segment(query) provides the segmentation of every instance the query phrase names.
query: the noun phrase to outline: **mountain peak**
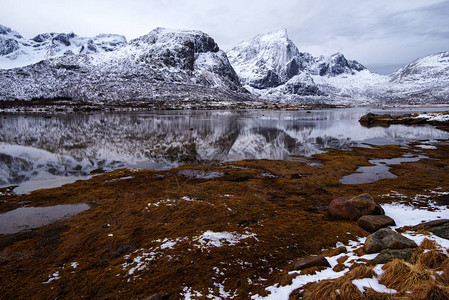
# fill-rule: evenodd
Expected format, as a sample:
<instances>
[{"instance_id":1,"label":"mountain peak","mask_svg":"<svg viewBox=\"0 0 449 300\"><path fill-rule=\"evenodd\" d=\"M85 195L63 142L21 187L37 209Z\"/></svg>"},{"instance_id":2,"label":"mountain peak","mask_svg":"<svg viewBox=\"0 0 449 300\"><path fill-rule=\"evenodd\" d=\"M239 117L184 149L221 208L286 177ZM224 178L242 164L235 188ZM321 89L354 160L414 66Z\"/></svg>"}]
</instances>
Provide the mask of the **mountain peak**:
<instances>
[{"instance_id":1,"label":"mountain peak","mask_svg":"<svg viewBox=\"0 0 449 300\"><path fill-rule=\"evenodd\" d=\"M5 26L0 24L0 34L6 34L10 32L11 32L11 28Z\"/></svg>"},{"instance_id":2,"label":"mountain peak","mask_svg":"<svg viewBox=\"0 0 449 300\"><path fill-rule=\"evenodd\" d=\"M109 52L127 44L125 36L108 34L99 35L95 37L80 37L73 33L54 33L56 32L38 34L30 40L23 37L17 32L6 26L0 24L0 69L8 69L26 66L46 59L68 55L77 54L85 54L101 52Z\"/></svg>"},{"instance_id":3,"label":"mountain peak","mask_svg":"<svg viewBox=\"0 0 449 300\"><path fill-rule=\"evenodd\" d=\"M284 39L288 40L288 33L286 28L280 28L282 29L278 29L278 30L263 34L260 35L260 37L265 38L280 39Z\"/></svg>"},{"instance_id":4,"label":"mountain peak","mask_svg":"<svg viewBox=\"0 0 449 300\"><path fill-rule=\"evenodd\" d=\"M131 44L139 46L141 43L153 45L164 45L165 48L171 49L180 43L193 49L194 53L211 52L218 52L219 48L214 39L205 33L201 31L194 30L176 29L170 29L166 28L158 27L147 34L132 41L131 40Z\"/></svg>"}]
</instances>

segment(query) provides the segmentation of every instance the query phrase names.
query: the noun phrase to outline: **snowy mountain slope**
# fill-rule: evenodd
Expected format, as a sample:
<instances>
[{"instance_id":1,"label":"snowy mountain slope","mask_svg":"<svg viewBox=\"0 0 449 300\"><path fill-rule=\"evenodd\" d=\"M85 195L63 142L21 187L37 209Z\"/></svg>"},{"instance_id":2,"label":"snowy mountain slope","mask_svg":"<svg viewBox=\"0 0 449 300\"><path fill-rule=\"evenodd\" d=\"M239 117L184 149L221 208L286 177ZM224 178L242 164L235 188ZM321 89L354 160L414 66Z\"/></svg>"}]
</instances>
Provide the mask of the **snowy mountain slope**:
<instances>
[{"instance_id":1,"label":"snowy mountain slope","mask_svg":"<svg viewBox=\"0 0 449 300\"><path fill-rule=\"evenodd\" d=\"M72 33L67 34L63 33L46 33L40 34L31 39L26 39L17 32L12 30L6 26L0 25L0 69L8 69L20 67L36 63L42 60L66 55L83 54L112 51L126 44L127 42L124 36L113 34L101 34L92 38L84 37L80 37Z\"/></svg>"},{"instance_id":2,"label":"snowy mountain slope","mask_svg":"<svg viewBox=\"0 0 449 300\"><path fill-rule=\"evenodd\" d=\"M275 87L285 82L295 74L298 67L295 63L294 58L298 57L300 54L297 48L288 38L286 30L284 29L275 32L256 36L251 40L240 44L227 53L230 61L239 75L243 84L259 89L266 88Z\"/></svg>"},{"instance_id":3,"label":"snowy mountain slope","mask_svg":"<svg viewBox=\"0 0 449 300\"><path fill-rule=\"evenodd\" d=\"M288 37L287 33L285 29L275 32L259 35L249 41L244 42L227 52L229 59L239 76L243 85L252 93L271 100L286 102L323 102L339 104L359 105L386 102L399 102L420 103L424 102L443 103L449 101L449 60L447 52L420 59L389 76L373 73L356 61L346 59L343 54L337 53L328 57L324 56L314 57L310 53L301 52Z\"/></svg>"},{"instance_id":4,"label":"snowy mountain slope","mask_svg":"<svg viewBox=\"0 0 449 300\"><path fill-rule=\"evenodd\" d=\"M280 99L290 101L307 96L316 96L320 98L327 96L345 97L364 94L366 90L372 89L373 83L388 81L384 77L370 72L362 65L356 61L347 60L341 52L328 57L323 56L315 57L308 53L300 52L296 46L288 37L287 30L283 29L275 32L259 35L248 41L240 44L227 53L231 63L240 77L243 85L252 92L261 96L273 99Z\"/></svg>"},{"instance_id":5,"label":"snowy mountain slope","mask_svg":"<svg viewBox=\"0 0 449 300\"><path fill-rule=\"evenodd\" d=\"M391 89L397 98L406 99L414 99L416 102L431 97L438 100L442 103L447 103L449 100L449 51L436 54L420 58L405 66L389 76L391 87Z\"/></svg>"},{"instance_id":6,"label":"snowy mountain slope","mask_svg":"<svg viewBox=\"0 0 449 300\"><path fill-rule=\"evenodd\" d=\"M231 66L225 54L210 36L199 31L185 30L172 30L157 28L148 34L132 41L126 45L109 52L101 52L78 55L68 55L42 61L36 64L20 68L0 71L0 99L6 100L42 98L68 98L73 100L99 104L104 103L146 103L150 100L186 101L215 99L223 100L252 98L242 88L237 75Z\"/></svg>"}]
</instances>

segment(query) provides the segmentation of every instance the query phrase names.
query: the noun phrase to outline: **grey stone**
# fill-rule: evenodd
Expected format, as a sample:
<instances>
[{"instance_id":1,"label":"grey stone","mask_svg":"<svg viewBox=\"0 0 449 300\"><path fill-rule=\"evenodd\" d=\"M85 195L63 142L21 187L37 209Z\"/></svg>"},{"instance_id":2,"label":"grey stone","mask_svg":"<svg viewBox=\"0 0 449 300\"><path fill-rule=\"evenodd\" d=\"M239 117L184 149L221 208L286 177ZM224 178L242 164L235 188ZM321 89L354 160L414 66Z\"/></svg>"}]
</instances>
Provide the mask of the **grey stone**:
<instances>
[{"instance_id":1,"label":"grey stone","mask_svg":"<svg viewBox=\"0 0 449 300\"><path fill-rule=\"evenodd\" d=\"M417 244L413 241L392 230L388 228L384 228L379 230L368 236L365 242L364 249L366 253L376 253L381 251L385 249L393 249L416 248Z\"/></svg>"},{"instance_id":2,"label":"grey stone","mask_svg":"<svg viewBox=\"0 0 449 300\"><path fill-rule=\"evenodd\" d=\"M389 262L395 259L401 259L405 261L410 261L413 253L416 250L412 248L408 248L404 249L398 249L394 250L388 249L383 250L370 262L373 264L384 264Z\"/></svg>"},{"instance_id":3,"label":"grey stone","mask_svg":"<svg viewBox=\"0 0 449 300\"><path fill-rule=\"evenodd\" d=\"M321 266L330 267L329 263L325 257L321 255L317 255L315 256L311 256L300 259L294 264L293 269L294 270L300 270L315 266Z\"/></svg>"},{"instance_id":4,"label":"grey stone","mask_svg":"<svg viewBox=\"0 0 449 300\"><path fill-rule=\"evenodd\" d=\"M374 232L380 229L388 226L392 226L396 225L394 220L390 217L383 215L363 215L365 216L360 217L358 221L359 226L360 226L364 229L370 232Z\"/></svg>"}]
</instances>

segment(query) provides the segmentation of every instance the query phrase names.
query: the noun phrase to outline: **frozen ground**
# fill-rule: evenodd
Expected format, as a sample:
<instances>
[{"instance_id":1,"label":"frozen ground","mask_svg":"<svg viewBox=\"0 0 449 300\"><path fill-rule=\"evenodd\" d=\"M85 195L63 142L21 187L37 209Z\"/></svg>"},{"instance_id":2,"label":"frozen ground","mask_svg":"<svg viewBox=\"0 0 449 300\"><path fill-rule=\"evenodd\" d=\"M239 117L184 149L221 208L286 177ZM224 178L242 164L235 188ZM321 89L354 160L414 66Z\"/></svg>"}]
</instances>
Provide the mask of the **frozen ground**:
<instances>
[{"instance_id":1,"label":"frozen ground","mask_svg":"<svg viewBox=\"0 0 449 300\"><path fill-rule=\"evenodd\" d=\"M293 280L292 284L284 286L276 284L265 289L271 294L265 297L257 295L252 296L252 299L274 299L272 300L288 299L291 292L306 285L308 283L337 278L343 276L349 269L353 262L363 263L362 259L370 260L375 258L377 254L368 254L361 256L355 255L355 250L363 246L366 238L359 238L358 240L352 241L345 245L341 243L337 243L336 248L343 246L346 247L347 252L331 257L327 257L331 267L318 272L313 275L300 275L298 271L292 271L291 274L299 274ZM416 225L422 222L438 219L445 219L449 218L449 209L445 206L438 206L430 203L431 210L410 205L393 203L382 205L386 215L392 217L395 221L397 225L391 228L394 229L409 225L411 226ZM370 287L378 292L385 293L395 293L396 291L387 288L379 283L376 277L353 280L353 284L357 286L362 293L364 286ZM444 249L449 249L449 240L438 237L432 234L428 235L418 234L414 232L407 232L402 234L410 239L414 240L418 245L426 238L434 241ZM344 263L347 268L337 273L331 269L339 263L336 261L342 256L350 256ZM383 273L382 265L375 266L375 271L379 276ZM416 195L413 200L420 200L431 197L425 195ZM449 194L449 192L437 191L429 191L434 194L443 195ZM404 199L405 196L392 191L391 195ZM448 254L446 250L443 251Z\"/></svg>"}]
</instances>

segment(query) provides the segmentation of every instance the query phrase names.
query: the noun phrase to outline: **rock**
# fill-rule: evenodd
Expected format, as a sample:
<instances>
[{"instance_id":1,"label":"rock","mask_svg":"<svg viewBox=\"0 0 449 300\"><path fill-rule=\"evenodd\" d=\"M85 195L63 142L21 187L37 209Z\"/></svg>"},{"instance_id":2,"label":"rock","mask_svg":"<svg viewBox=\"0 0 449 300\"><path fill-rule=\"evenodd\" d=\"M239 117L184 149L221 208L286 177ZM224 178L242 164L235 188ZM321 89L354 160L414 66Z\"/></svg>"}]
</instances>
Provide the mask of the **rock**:
<instances>
[{"instance_id":1,"label":"rock","mask_svg":"<svg viewBox=\"0 0 449 300\"><path fill-rule=\"evenodd\" d=\"M427 231L428 231L438 236L439 237L446 239L449 239L449 222L446 222L442 224L441 225L428 228Z\"/></svg>"},{"instance_id":2,"label":"rock","mask_svg":"<svg viewBox=\"0 0 449 300\"><path fill-rule=\"evenodd\" d=\"M330 267L330 265L326 258L321 255L317 255L315 256L311 256L300 259L295 263L292 270L300 270L315 266L321 266Z\"/></svg>"},{"instance_id":3,"label":"rock","mask_svg":"<svg viewBox=\"0 0 449 300\"><path fill-rule=\"evenodd\" d=\"M423 222L417 225L410 227L414 230L419 230L426 229L437 226L444 225L445 223L449 223L449 219L437 219L439 220L434 220L426 222Z\"/></svg>"},{"instance_id":4,"label":"rock","mask_svg":"<svg viewBox=\"0 0 449 300\"><path fill-rule=\"evenodd\" d=\"M363 215L365 216L360 217L358 221L359 226L366 230L370 232L374 232L380 229L388 226L392 226L396 225L394 220L391 218L387 216L383 215Z\"/></svg>"},{"instance_id":5,"label":"rock","mask_svg":"<svg viewBox=\"0 0 449 300\"><path fill-rule=\"evenodd\" d=\"M408 248L404 249L399 249L395 250L387 249L381 251L371 262L373 264L384 264L389 262L395 259L401 259L405 261L410 261L413 253L416 250L411 248Z\"/></svg>"},{"instance_id":6,"label":"rock","mask_svg":"<svg viewBox=\"0 0 449 300\"><path fill-rule=\"evenodd\" d=\"M416 248L417 244L413 241L392 230L388 228L384 228L379 230L368 236L365 242L364 249L367 254L372 253L376 253L381 251L385 249L393 249Z\"/></svg>"},{"instance_id":7,"label":"rock","mask_svg":"<svg viewBox=\"0 0 449 300\"><path fill-rule=\"evenodd\" d=\"M427 222L421 223L411 228L413 230L426 230L442 238L449 239L449 219L442 219L438 220L435 220Z\"/></svg>"},{"instance_id":8,"label":"rock","mask_svg":"<svg viewBox=\"0 0 449 300\"><path fill-rule=\"evenodd\" d=\"M355 220L359 219L362 215L384 215L384 211L380 205L375 201L372 198L369 194L363 194L353 197L344 197L335 199L330 203L329 208L329 212L332 218L337 219Z\"/></svg>"},{"instance_id":9,"label":"rock","mask_svg":"<svg viewBox=\"0 0 449 300\"><path fill-rule=\"evenodd\" d=\"M444 205L449 206L449 195L442 195L438 196L435 200L435 201L437 205L442 205L440 206Z\"/></svg>"}]
</instances>

